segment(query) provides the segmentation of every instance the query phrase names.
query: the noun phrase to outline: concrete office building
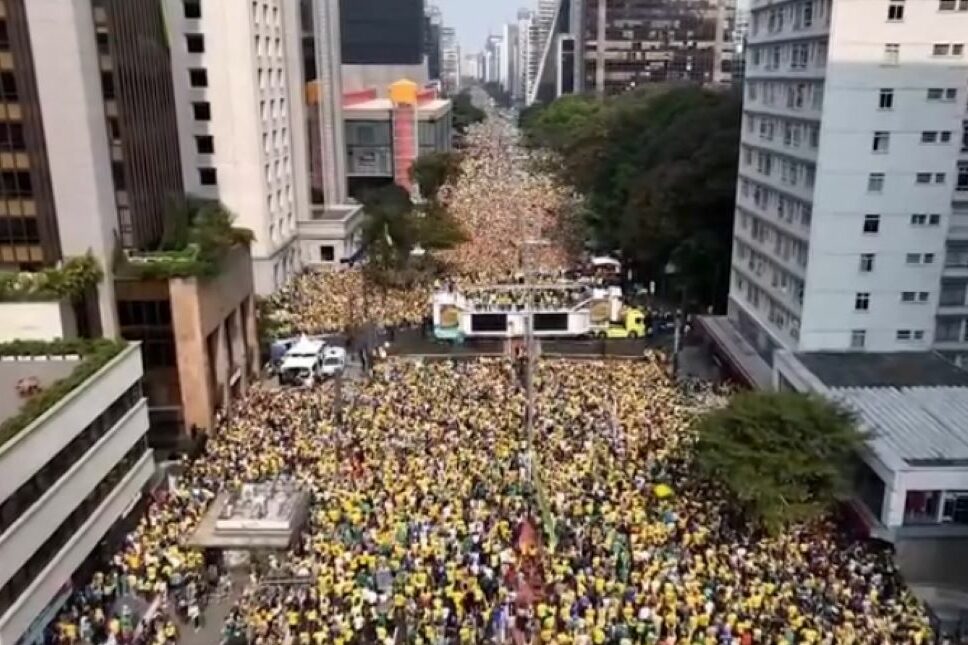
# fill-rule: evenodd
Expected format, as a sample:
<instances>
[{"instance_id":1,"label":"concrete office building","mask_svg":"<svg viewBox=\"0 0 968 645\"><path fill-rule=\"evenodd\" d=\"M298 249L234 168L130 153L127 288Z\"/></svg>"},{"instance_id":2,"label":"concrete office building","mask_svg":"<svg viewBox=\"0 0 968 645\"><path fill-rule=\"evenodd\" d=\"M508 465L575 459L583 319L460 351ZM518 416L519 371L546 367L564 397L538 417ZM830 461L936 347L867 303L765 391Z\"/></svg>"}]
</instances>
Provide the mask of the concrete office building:
<instances>
[{"instance_id":1,"label":"concrete office building","mask_svg":"<svg viewBox=\"0 0 968 645\"><path fill-rule=\"evenodd\" d=\"M518 69L520 44L518 27L517 22L503 25L502 36L504 49L500 75L502 86L513 97L521 91L518 87L519 79Z\"/></svg>"},{"instance_id":2,"label":"concrete office building","mask_svg":"<svg viewBox=\"0 0 968 645\"><path fill-rule=\"evenodd\" d=\"M298 5L280 0L216 3L193 0L165 0L166 19L171 48L173 85L175 90L184 183L188 193L219 200L238 217L237 224L255 232L252 254L256 292L267 295L286 283L300 268L296 243L297 217L308 210L307 159L305 125L300 116L303 86L298 73L302 50Z\"/></svg>"},{"instance_id":3,"label":"concrete office building","mask_svg":"<svg viewBox=\"0 0 968 645\"><path fill-rule=\"evenodd\" d=\"M531 28L533 17L533 13L525 8L518 11L516 24L518 40L516 70L516 77L512 94L512 99L516 102L523 102L527 96L529 76L529 64L531 48Z\"/></svg>"},{"instance_id":4,"label":"concrete office building","mask_svg":"<svg viewBox=\"0 0 968 645\"><path fill-rule=\"evenodd\" d=\"M687 0L683 2L667 2L663 0L584 0L582 9L584 39L582 75L586 86L601 94L614 94L623 92L645 83L676 81L689 81L699 83L729 82L732 53L732 32L736 3L732 0Z\"/></svg>"},{"instance_id":5,"label":"concrete office building","mask_svg":"<svg viewBox=\"0 0 968 645\"><path fill-rule=\"evenodd\" d=\"M462 74L462 55L455 29L451 27L443 27L441 31L441 86L445 95L452 95L457 93L460 89Z\"/></svg>"},{"instance_id":6,"label":"concrete office building","mask_svg":"<svg viewBox=\"0 0 968 645\"><path fill-rule=\"evenodd\" d=\"M581 93L585 86L583 74L583 50L586 0L539 0L538 10L532 21L529 39L529 64L526 103L547 102L566 94Z\"/></svg>"},{"instance_id":7,"label":"concrete office building","mask_svg":"<svg viewBox=\"0 0 968 645\"><path fill-rule=\"evenodd\" d=\"M968 372L951 364L933 352L898 352L876 353L811 352L803 353L780 350L774 355L773 382L775 389L807 393L827 398L853 411L861 428L870 435L854 461L849 504L858 523L870 536L892 543L901 573L920 598L932 602L920 593L922 585L938 585L950 588L961 587L968 573L968 561L962 556L968 544L968 430L963 422L968 415Z\"/></svg>"},{"instance_id":8,"label":"concrete office building","mask_svg":"<svg viewBox=\"0 0 968 645\"><path fill-rule=\"evenodd\" d=\"M117 245L134 250L150 248L162 237L165 197L182 192L171 85L161 14L148 10L149 1L83 0L67 3L54 0L6 0L0 4L3 37L0 44L2 98L0 116L0 265L19 270L33 270L90 251L98 258L107 275L95 292L74 307L78 333L92 336L117 334L112 258Z\"/></svg>"},{"instance_id":9,"label":"concrete office building","mask_svg":"<svg viewBox=\"0 0 968 645\"><path fill-rule=\"evenodd\" d=\"M337 39L340 44L342 68L342 92L353 92L376 88L385 88L400 78L408 78L423 86L431 81L426 53L424 0L338 0L339 29Z\"/></svg>"},{"instance_id":10,"label":"concrete office building","mask_svg":"<svg viewBox=\"0 0 968 645\"><path fill-rule=\"evenodd\" d=\"M952 360L964 362L968 355L968 135L966 124L968 3L952 0L906 3L900 0L803 0L774 3L754 1L747 43L745 90L728 319L704 319L703 323L720 348L751 382L762 384L776 350L807 351L829 350L878 352L939 350Z\"/></svg>"},{"instance_id":11,"label":"concrete office building","mask_svg":"<svg viewBox=\"0 0 968 645\"><path fill-rule=\"evenodd\" d=\"M443 36L443 19L439 7L431 4L426 7L425 11L424 34L424 51L428 72L428 76L431 81L440 81L442 76Z\"/></svg>"},{"instance_id":12,"label":"concrete office building","mask_svg":"<svg viewBox=\"0 0 968 645\"><path fill-rule=\"evenodd\" d=\"M128 345L44 412L0 444L0 584L0 643L43 643L43 631L73 591L72 579L121 520L132 513L154 472L154 459L146 441L148 414L141 388L142 369L138 345ZM56 355L26 359L7 353L9 348L0 346L0 422L13 417L22 407L16 386L29 379L46 388L70 375L85 357Z\"/></svg>"}]
</instances>

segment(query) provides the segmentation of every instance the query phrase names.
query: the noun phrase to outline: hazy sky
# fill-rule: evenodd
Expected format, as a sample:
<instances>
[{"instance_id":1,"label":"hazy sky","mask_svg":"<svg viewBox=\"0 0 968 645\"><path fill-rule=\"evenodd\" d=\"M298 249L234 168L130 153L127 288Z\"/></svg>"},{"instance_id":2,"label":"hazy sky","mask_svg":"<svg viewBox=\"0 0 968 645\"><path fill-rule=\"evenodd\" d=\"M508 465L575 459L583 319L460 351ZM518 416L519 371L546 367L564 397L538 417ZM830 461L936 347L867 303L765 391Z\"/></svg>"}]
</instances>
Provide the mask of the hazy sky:
<instances>
[{"instance_id":1,"label":"hazy sky","mask_svg":"<svg viewBox=\"0 0 968 645\"><path fill-rule=\"evenodd\" d=\"M500 34L503 24L510 22L515 22L518 8L532 8L536 4L535 0L432 0L440 8L443 15L444 25L455 27L461 47L462 53L472 53L480 51L489 33Z\"/></svg>"}]
</instances>

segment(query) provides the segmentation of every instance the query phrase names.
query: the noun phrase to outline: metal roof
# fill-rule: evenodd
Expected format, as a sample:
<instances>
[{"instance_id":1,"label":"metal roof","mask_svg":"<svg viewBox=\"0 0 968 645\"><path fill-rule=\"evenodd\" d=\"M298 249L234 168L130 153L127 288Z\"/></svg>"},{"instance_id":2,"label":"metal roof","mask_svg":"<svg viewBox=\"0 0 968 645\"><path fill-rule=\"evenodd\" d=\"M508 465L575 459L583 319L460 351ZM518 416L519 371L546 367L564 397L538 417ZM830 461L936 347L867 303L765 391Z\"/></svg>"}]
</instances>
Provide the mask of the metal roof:
<instances>
[{"instance_id":1,"label":"metal roof","mask_svg":"<svg viewBox=\"0 0 968 645\"><path fill-rule=\"evenodd\" d=\"M835 387L829 389L830 394L855 412L863 427L872 434L868 444L883 460L894 467L947 467L968 465L968 387L947 386L929 387Z\"/></svg>"},{"instance_id":2,"label":"metal roof","mask_svg":"<svg viewBox=\"0 0 968 645\"><path fill-rule=\"evenodd\" d=\"M968 371L961 369L934 352L809 352L796 354L796 359L829 388L863 387L968 386Z\"/></svg>"}]
</instances>

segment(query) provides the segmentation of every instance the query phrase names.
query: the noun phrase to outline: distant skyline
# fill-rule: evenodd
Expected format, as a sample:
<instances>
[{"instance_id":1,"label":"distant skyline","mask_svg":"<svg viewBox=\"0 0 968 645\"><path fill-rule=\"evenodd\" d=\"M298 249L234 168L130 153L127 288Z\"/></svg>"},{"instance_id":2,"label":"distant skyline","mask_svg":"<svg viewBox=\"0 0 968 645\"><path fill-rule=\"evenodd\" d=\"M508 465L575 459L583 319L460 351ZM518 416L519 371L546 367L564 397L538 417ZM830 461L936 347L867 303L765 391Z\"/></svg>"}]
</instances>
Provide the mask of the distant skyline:
<instances>
[{"instance_id":1,"label":"distant skyline","mask_svg":"<svg viewBox=\"0 0 968 645\"><path fill-rule=\"evenodd\" d=\"M504 24L516 21L517 11L522 8L534 9L537 0L429 0L441 9L444 25L455 28L462 53L474 53L482 50L486 37L490 34L500 34Z\"/></svg>"}]
</instances>

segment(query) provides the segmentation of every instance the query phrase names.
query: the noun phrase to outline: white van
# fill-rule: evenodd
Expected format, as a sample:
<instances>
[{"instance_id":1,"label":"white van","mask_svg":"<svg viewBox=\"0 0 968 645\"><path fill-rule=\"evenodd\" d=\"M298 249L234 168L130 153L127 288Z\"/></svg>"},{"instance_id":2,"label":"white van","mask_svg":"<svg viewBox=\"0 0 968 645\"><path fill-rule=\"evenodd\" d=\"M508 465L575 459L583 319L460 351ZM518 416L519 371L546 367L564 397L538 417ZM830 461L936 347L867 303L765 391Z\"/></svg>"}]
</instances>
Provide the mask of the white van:
<instances>
[{"instance_id":1,"label":"white van","mask_svg":"<svg viewBox=\"0 0 968 645\"><path fill-rule=\"evenodd\" d=\"M340 373L345 369L346 359L346 349L336 346L329 346L325 348L322 369L323 376L330 377L334 376Z\"/></svg>"},{"instance_id":2,"label":"white van","mask_svg":"<svg viewBox=\"0 0 968 645\"><path fill-rule=\"evenodd\" d=\"M325 342L320 340L312 340L303 336L299 341L294 344L284 356L280 366L279 373L280 383L286 385L296 385L311 386L323 377L323 369L325 346Z\"/></svg>"}]
</instances>

